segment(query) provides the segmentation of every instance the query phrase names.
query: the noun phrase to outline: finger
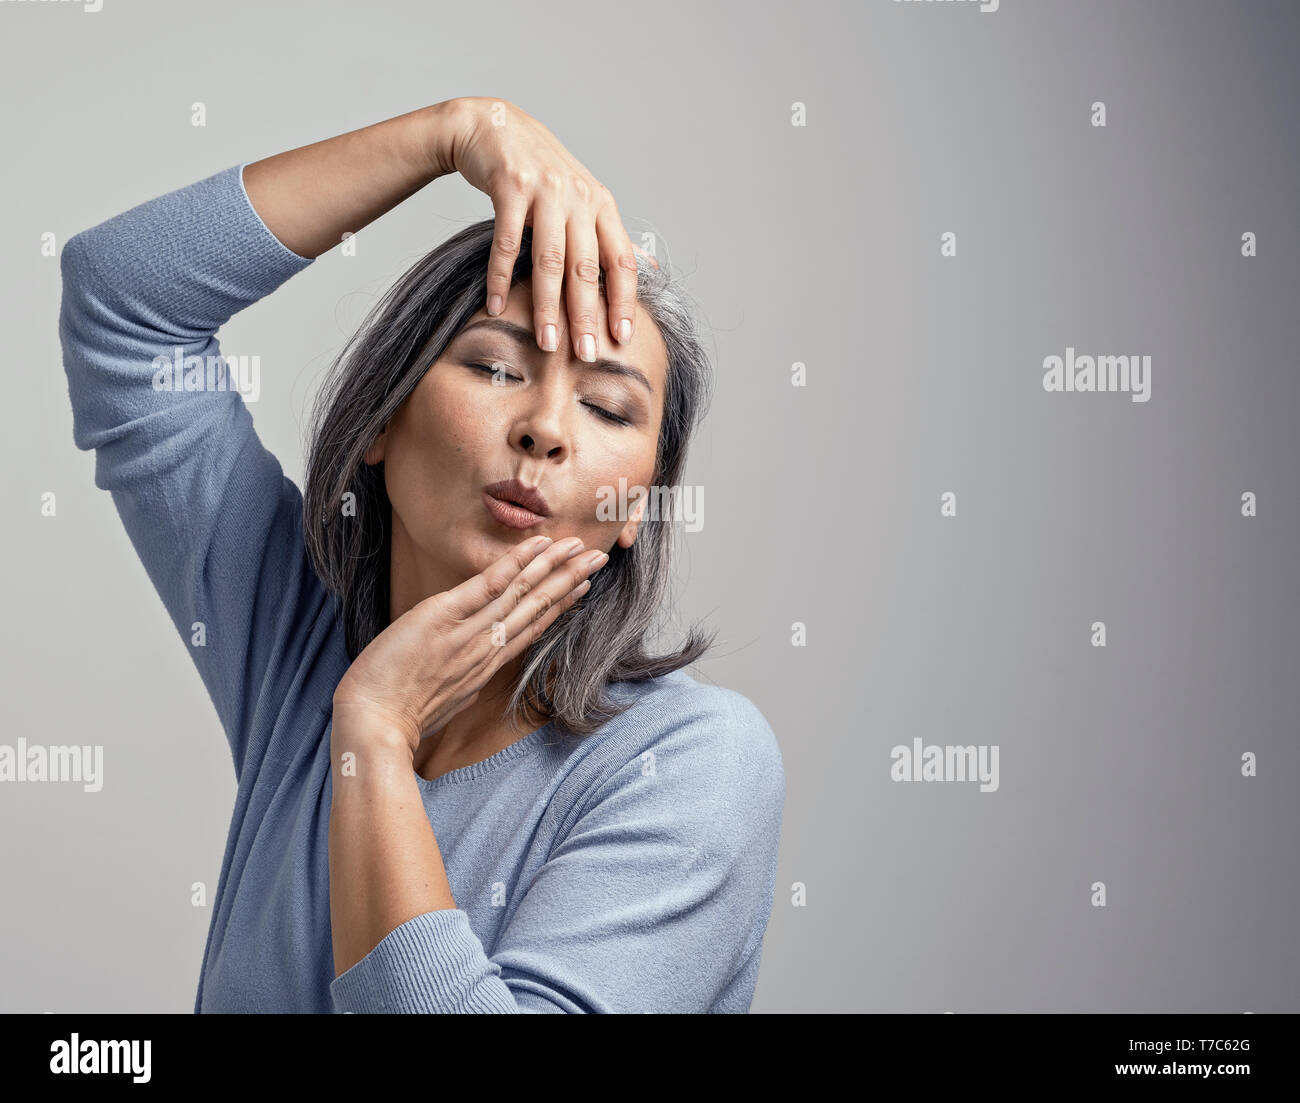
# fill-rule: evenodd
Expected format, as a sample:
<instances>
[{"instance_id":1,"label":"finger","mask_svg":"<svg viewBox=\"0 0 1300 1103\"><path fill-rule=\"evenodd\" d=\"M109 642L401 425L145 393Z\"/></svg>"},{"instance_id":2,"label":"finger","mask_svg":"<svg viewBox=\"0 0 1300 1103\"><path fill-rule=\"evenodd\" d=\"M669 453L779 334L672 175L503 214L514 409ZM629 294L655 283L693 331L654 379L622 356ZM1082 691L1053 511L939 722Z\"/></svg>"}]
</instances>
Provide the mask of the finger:
<instances>
[{"instance_id":1,"label":"finger","mask_svg":"<svg viewBox=\"0 0 1300 1103\"><path fill-rule=\"evenodd\" d=\"M491 317L501 313L509 296L514 267L518 257L528 205L526 197L519 190L509 189L492 198L495 214L495 223L487 277L487 312Z\"/></svg>"},{"instance_id":2,"label":"finger","mask_svg":"<svg viewBox=\"0 0 1300 1103\"><path fill-rule=\"evenodd\" d=\"M509 584L540 556L555 545L544 537L535 537L516 545L486 569L457 586L441 594L442 604L448 615L460 620L468 620L476 617L509 589ZM561 541L571 546L573 541Z\"/></svg>"},{"instance_id":3,"label":"finger","mask_svg":"<svg viewBox=\"0 0 1300 1103\"><path fill-rule=\"evenodd\" d=\"M558 309L564 272L566 243L565 236L566 215L553 189L538 194L533 205L532 251L533 271L532 288L535 330L540 348L548 352L558 350Z\"/></svg>"},{"instance_id":4,"label":"finger","mask_svg":"<svg viewBox=\"0 0 1300 1103\"><path fill-rule=\"evenodd\" d=\"M521 635L527 635L532 624L544 618L577 587L599 569L597 563L603 553L600 549L585 549L577 555L565 558L548 574L503 618L506 646Z\"/></svg>"},{"instance_id":5,"label":"finger","mask_svg":"<svg viewBox=\"0 0 1300 1103\"><path fill-rule=\"evenodd\" d=\"M605 271L605 286L608 327L612 338L621 345L630 342L635 327L638 268L634 247L623 225L615 205L611 199L597 215L596 228L600 243L601 263Z\"/></svg>"},{"instance_id":6,"label":"finger","mask_svg":"<svg viewBox=\"0 0 1300 1103\"><path fill-rule=\"evenodd\" d=\"M542 632L563 612L565 597L592 572L581 539L573 537L555 543L533 558L524 569L504 582L504 591L478 613L462 621L460 631L473 639L474 664L468 684L477 690L528 643L518 645L518 637L529 637L528 626L540 623ZM577 571L567 566L577 561L583 564ZM509 573L508 565L501 577Z\"/></svg>"},{"instance_id":7,"label":"finger","mask_svg":"<svg viewBox=\"0 0 1300 1103\"><path fill-rule=\"evenodd\" d=\"M501 650L496 666L498 668L510 662L534 644L555 621L580 600L590 590L592 583L589 577L572 589L562 598L551 606L548 611L534 621L505 645Z\"/></svg>"},{"instance_id":8,"label":"finger","mask_svg":"<svg viewBox=\"0 0 1300 1103\"><path fill-rule=\"evenodd\" d=\"M493 633L494 638L499 636L498 628L520 604L558 568L572 556L583 551L583 543L578 537L568 537L550 545L534 556L519 570L514 570L510 564L499 561L481 575L484 587L473 596L487 599L479 608L460 618L472 634Z\"/></svg>"},{"instance_id":9,"label":"finger","mask_svg":"<svg viewBox=\"0 0 1300 1103\"><path fill-rule=\"evenodd\" d=\"M567 228L565 293L569 327L569 339L576 357L587 363L595 362L598 347L599 247L594 223L584 207L568 221Z\"/></svg>"},{"instance_id":10,"label":"finger","mask_svg":"<svg viewBox=\"0 0 1300 1103\"><path fill-rule=\"evenodd\" d=\"M462 619L462 631L477 639L475 667L466 684L476 692L498 669L533 643L557 618L587 591L590 575L597 569L594 560L599 558L599 550L585 549L580 538L564 538L534 555L526 541L487 570L446 595L451 597L458 589L467 595L459 600L472 603L476 591L471 582L499 595L478 613ZM524 559L529 560L522 570L513 569Z\"/></svg>"}]
</instances>

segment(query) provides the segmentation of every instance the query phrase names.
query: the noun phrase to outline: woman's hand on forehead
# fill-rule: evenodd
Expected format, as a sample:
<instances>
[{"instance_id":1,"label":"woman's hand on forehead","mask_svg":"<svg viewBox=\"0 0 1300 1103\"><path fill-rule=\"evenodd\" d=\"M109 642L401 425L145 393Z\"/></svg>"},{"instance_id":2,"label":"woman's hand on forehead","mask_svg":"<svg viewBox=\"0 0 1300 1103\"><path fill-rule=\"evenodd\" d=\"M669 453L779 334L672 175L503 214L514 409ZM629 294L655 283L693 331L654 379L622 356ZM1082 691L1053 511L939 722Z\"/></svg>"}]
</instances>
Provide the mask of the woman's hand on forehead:
<instances>
[{"instance_id":1,"label":"woman's hand on forehead","mask_svg":"<svg viewBox=\"0 0 1300 1103\"><path fill-rule=\"evenodd\" d=\"M576 357L588 363L596 360L600 331L599 279L602 268L605 274L606 322L610 340L626 346L635 330L638 253L658 268L657 262L629 238L612 195L541 123L508 101L484 97L457 99L460 121L451 154L454 167L468 182L492 198L496 224L486 284L488 314L495 317L504 310L525 226L532 226L533 296L533 328L540 349L556 352L560 337L560 302L568 314L568 339Z\"/></svg>"}]
</instances>

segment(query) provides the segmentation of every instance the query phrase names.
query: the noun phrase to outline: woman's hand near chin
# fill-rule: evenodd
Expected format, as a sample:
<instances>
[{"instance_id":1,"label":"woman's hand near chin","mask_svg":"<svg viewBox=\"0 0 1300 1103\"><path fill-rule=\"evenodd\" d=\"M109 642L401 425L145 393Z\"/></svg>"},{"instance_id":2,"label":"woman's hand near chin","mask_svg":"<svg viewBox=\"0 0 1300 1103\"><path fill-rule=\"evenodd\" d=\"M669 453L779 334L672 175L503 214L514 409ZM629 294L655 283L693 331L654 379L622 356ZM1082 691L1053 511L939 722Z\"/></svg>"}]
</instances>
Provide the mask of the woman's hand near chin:
<instances>
[{"instance_id":1,"label":"woman's hand near chin","mask_svg":"<svg viewBox=\"0 0 1300 1103\"><path fill-rule=\"evenodd\" d=\"M605 268L608 329L612 340L626 344L631 338L636 321L637 253L643 253L628 237L612 195L540 122L510 102L483 96L453 100L457 119L450 154L451 164L469 183L492 198L496 224L487 278L488 314L500 314L507 299L524 226L532 226L534 329L540 347L547 352L557 349L558 306L563 292L569 321L569 340L575 356L587 362L595 360L599 319L599 270Z\"/></svg>"},{"instance_id":2,"label":"woman's hand near chin","mask_svg":"<svg viewBox=\"0 0 1300 1103\"><path fill-rule=\"evenodd\" d=\"M395 620L358 655L336 687L333 697L333 742L338 746L391 742L415 755L423 738L437 732L454 716L476 700L481 689L501 667L517 657L590 588L589 576L604 565L603 551L585 549L579 537L568 537L552 544L547 537L535 537L520 544L483 571L450 590L428 597Z\"/></svg>"}]
</instances>

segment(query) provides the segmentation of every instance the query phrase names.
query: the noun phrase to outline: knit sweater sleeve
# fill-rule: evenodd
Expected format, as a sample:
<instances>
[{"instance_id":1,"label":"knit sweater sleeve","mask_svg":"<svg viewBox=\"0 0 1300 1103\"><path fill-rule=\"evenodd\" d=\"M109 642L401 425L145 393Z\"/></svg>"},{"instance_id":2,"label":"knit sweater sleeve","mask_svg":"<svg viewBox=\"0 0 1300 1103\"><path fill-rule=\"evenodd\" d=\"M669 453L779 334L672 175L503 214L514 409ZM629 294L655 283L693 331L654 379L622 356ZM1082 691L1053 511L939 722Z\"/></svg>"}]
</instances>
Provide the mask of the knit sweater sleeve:
<instances>
[{"instance_id":1,"label":"knit sweater sleeve","mask_svg":"<svg viewBox=\"0 0 1300 1103\"><path fill-rule=\"evenodd\" d=\"M619 741L626 760L616 753L601 781L564 816L570 825L512 907L490 958L460 908L425 912L398 926L331 984L331 994L337 1013L680 1013L749 1009L720 1007L741 971L755 971L772 905L784 794L784 771L776 739L760 711L739 693L714 688L711 706L672 718L661 737Z\"/></svg>"},{"instance_id":2,"label":"knit sweater sleeve","mask_svg":"<svg viewBox=\"0 0 1300 1103\"><path fill-rule=\"evenodd\" d=\"M215 334L231 316L268 294L312 261L289 251L264 225L246 197L240 164L126 211L67 240L61 254L63 290L59 324L77 448L95 452L95 484L109 491L136 552L190 653L225 729L238 778L266 748L250 748L253 712L275 678L284 674L306 601L319 601L321 592L302 545L301 494L260 442L239 389L256 398L250 384L260 382L260 359L240 358L251 369L233 377Z\"/></svg>"}]
</instances>

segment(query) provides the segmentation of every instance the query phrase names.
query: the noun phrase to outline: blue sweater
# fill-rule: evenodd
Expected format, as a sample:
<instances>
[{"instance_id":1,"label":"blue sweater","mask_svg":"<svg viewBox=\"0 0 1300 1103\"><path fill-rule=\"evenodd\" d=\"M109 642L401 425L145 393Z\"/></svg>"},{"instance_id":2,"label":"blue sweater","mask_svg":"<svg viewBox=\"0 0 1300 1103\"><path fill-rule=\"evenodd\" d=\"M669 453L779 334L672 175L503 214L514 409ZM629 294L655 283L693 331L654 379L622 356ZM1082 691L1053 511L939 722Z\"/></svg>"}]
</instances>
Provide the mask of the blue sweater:
<instances>
[{"instance_id":1,"label":"blue sweater","mask_svg":"<svg viewBox=\"0 0 1300 1103\"><path fill-rule=\"evenodd\" d=\"M428 781L415 775L458 907L420 914L390 931L363 959L335 979L330 924L327 829L331 804L330 735L332 693L349 664L336 607L309 563L302 535L302 494L260 442L243 398L216 373L190 373L189 388L169 388L161 365L180 356L218 357L217 331L229 318L311 264L274 238L248 200L240 164L125 212L71 238L63 248L60 328L77 448L95 451L95 484L110 492L130 539L194 661L227 736L238 785L198 987L195 1012L746 1012L750 1007L772 902L785 789L779 746L758 708L734 691L699 683L684 672L609 687L627 711L581 741L563 741L549 723L487 759Z\"/></svg>"}]
</instances>

